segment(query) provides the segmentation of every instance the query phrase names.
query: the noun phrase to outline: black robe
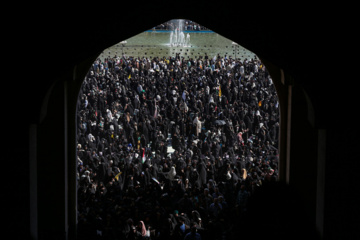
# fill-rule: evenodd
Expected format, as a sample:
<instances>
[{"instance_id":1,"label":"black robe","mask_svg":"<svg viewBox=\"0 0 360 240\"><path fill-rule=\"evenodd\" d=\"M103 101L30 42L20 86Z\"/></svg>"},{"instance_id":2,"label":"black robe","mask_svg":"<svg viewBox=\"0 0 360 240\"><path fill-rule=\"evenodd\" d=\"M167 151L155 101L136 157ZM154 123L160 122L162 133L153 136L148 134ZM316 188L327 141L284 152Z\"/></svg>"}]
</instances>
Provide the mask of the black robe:
<instances>
[{"instance_id":1,"label":"black robe","mask_svg":"<svg viewBox=\"0 0 360 240\"><path fill-rule=\"evenodd\" d=\"M200 186L202 186L207 183L207 169L204 161L202 160L201 160L198 166L199 178L199 182Z\"/></svg>"}]
</instances>

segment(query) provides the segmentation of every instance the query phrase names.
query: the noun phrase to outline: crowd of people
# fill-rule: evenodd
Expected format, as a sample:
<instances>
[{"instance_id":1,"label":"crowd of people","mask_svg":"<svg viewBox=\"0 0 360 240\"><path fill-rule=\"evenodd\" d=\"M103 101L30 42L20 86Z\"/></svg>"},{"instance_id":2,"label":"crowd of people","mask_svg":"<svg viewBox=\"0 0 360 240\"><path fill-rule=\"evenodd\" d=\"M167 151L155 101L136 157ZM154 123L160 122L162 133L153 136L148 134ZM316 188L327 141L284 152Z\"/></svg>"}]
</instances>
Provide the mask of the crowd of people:
<instances>
[{"instance_id":1,"label":"crowd of people","mask_svg":"<svg viewBox=\"0 0 360 240\"><path fill-rule=\"evenodd\" d=\"M275 87L265 67L258 58L241 60L225 56L210 57L206 55L193 59L186 59L180 56L155 58L114 57L95 61L85 78L79 94L77 109L78 238L97 239L223 239L230 234L235 219L240 219L246 212L249 197L264 183L276 181L278 176L279 106Z\"/></svg>"}]
</instances>

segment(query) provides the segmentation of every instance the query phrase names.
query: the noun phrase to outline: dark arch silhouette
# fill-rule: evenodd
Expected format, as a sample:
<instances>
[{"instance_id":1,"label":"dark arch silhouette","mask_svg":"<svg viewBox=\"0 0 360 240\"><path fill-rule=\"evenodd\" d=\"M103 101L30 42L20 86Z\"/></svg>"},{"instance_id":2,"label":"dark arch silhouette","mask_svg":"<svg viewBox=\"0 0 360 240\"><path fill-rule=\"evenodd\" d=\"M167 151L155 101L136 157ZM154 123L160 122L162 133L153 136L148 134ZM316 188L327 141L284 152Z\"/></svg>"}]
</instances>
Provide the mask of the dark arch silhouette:
<instances>
[{"instance_id":1,"label":"dark arch silhouette","mask_svg":"<svg viewBox=\"0 0 360 240\"><path fill-rule=\"evenodd\" d=\"M72 11L72 6L66 5L62 10L60 5L56 11L25 8L14 13L12 18L18 20L8 22L5 29L4 46L11 50L7 60L7 72L12 74L1 88L14 93L14 100L5 99L3 112L13 117L9 122L13 128L6 125L3 136L7 142L3 153L5 176L8 182L3 190L7 193L5 229L14 238L61 239L74 238L76 227L76 197L72 188L74 179L71 165L75 157L74 142L74 108L78 90L83 74L96 56L105 48L157 24L173 18L185 18L192 19L235 41L257 54L271 71L270 73L283 90L277 90L284 102L285 117L284 145L281 145L282 157L286 163L283 170L285 174L284 179L302 198L309 221L315 225L325 239L358 238L359 234L356 228L359 222L359 196L356 191L358 179L354 175L358 170L357 151L359 130L355 127L357 118L346 118L355 108L347 103L357 103L357 88L352 86L356 73L351 70L345 71L349 65L346 60L353 51L355 27L349 12L344 19L334 18L334 13L344 10L341 6L329 7L331 11L322 11L302 5L296 10L274 5L252 6L259 14L249 11L239 11L233 3L225 4L221 10L217 4L207 4L198 0L186 9L179 8L172 2L165 6L170 10L157 14L160 6L153 1L143 3L136 8L123 5L121 15L116 11L120 8L96 5L98 19L102 15L108 25L89 17L90 11ZM337 101L328 101L336 96ZM331 48L340 45L341 49Z\"/></svg>"}]
</instances>

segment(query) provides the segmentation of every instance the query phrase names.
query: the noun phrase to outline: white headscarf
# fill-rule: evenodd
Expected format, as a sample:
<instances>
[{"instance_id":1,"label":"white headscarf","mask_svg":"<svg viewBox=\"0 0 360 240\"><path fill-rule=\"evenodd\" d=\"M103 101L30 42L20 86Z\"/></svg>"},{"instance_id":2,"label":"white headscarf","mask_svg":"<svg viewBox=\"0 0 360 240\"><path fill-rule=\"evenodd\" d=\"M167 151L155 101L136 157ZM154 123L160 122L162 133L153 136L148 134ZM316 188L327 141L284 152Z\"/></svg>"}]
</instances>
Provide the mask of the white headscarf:
<instances>
[{"instance_id":1,"label":"white headscarf","mask_svg":"<svg viewBox=\"0 0 360 240\"><path fill-rule=\"evenodd\" d=\"M231 175L229 170L226 175L227 180L230 180L231 179Z\"/></svg>"},{"instance_id":2,"label":"white headscarf","mask_svg":"<svg viewBox=\"0 0 360 240\"><path fill-rule=\"evenodd\" d=\"M171 181L172 180L174 179L176 175L176 171L174 166L173 165L168 173L168 177Z\"/></svg>"}]
</instances>

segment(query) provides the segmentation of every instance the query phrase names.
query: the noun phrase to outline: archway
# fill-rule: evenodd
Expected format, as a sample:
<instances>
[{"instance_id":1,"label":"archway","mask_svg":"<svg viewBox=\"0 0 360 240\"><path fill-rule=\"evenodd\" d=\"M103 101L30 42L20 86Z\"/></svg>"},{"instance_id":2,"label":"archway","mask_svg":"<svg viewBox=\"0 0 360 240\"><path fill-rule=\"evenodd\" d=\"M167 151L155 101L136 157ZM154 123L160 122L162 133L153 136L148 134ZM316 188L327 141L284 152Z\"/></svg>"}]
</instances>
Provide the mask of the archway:
<instances>
[{"instance_id":1,"label":"archway","mask_svg":"<svg viewBox=\"0 0 360 240\"><path fill-rule=\"evenodd\" d=\"M254 77L252 76L250 77L249 78L250 72L249 70L248 74L244 74L242 77L246 78L246 84L247 82L251 82L251 84L249 86L249 87L253 87L252 86L251 77ZM265 105L264 103L259 101L255 101L255 107L261 107ZM112 115L111 117L106 115L105 117L105 115L104 108L102 111L105 118L107 117L112 118ZM128 79L130 79L133 77L130 70ZM219 90L222 91L219 89L218 88L217 96L221 97L221 93L219 93ZM239 84L243 85L242 84L241 79L236 78L239 82ZM107 88L105 86L101 86L102 90ZM112 134L110 138L115 138L117 137L113 135ZM254 132L259 130L260 129L255 130L255 127L252 131ZM132 145L136 144L136 142L134 141L132 141ZM93 124L91 123L86 127L91 128L89 127ZM116 175L122 172L120 170ZM176 64L176 57L174 63ZM253 64L253 66L256 66L256 64ZM254 115L258 114L254 112ZM99 113L93 113L96 115ZM261 70L263 67L264 66L261 66ZM110 110L111 115L113 114ZM104 83L105 83L106 86L106 80ZM234 86L238 86L237 84ZM154 70L155 72L157 71L155 70ZM90 73L89 73L90 75L92 74ZM100 84L103 85L103 83ZM282 79L284 78L283 76ZM87 131L86 129L85 132ZM90 138L89 140L91 141ZM102 70L101 68L100 70ZM232 102L231 100L230 102ZM222 118L221 120L223 120ZM141 153L140 151L139 153ZM221 62L221 59L220 60ZM140 95L140 92L139 93ZM97 126L97 123L96 124Z\"/></svg>"}]
</instances>

